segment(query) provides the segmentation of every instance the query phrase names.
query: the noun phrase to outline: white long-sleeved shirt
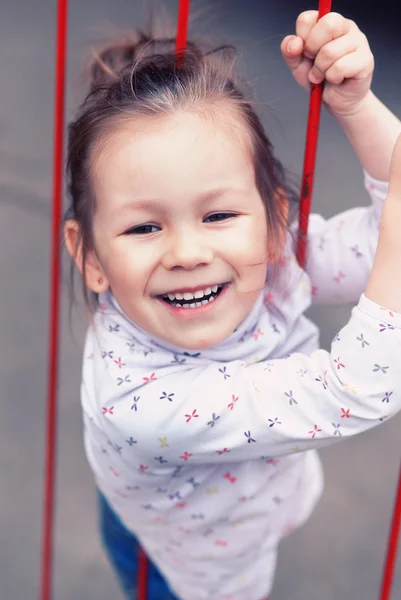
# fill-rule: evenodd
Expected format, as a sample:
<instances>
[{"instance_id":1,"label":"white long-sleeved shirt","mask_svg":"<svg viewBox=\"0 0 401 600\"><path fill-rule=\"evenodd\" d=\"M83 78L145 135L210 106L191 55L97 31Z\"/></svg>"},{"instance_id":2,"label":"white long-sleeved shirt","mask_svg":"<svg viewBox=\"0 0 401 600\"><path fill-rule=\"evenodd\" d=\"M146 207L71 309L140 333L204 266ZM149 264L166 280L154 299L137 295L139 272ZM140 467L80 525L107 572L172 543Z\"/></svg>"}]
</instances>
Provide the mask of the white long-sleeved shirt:
<instances>
[{"instance_id":1,"label":"white long-sleeved shirt","mask_svg":"<svg viewBox=\"0 0 401 600\"><path fill-rule=\"evenodd\" d=\"M277 277L271 279L249 315L225 342L201 352L186 351L154 338L133 324L123 313L110 293L103 294L86 340L82 386L86 452L99 487L126 526L136 534L179 598L186 600L260 600L268 595L272 585L278 540L308 518L322 490L322 473L315 449L369 429L395 414L401 407L401 316L373 303L362 294L373 260L382 205L388 185L366 176L366 186L372 197L371 207L349 210L327 221L316 215L311 215L307 266L305 272L297 266L289 235L286 255ZM335 336L330 353L318 349L318 328L302 315L313 299L323 302L359 299L346 326Z\"/></svg>"}]
</instances>

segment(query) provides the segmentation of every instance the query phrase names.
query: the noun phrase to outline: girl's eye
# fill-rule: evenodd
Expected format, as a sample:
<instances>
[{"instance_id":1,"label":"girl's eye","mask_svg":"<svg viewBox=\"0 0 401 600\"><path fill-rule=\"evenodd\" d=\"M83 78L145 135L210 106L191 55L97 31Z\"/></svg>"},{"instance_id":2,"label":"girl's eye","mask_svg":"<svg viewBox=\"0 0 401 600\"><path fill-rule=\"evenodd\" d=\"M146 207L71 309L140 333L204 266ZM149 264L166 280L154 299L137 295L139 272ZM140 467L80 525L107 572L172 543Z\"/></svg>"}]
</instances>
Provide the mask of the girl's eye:
<instances>
[{"instance_id":1,"label":"girl's eye","mask_svg":"<svg viewBox=\"0 0 401 600\"><path fill-rule=\"evenodd\" d=\"M214 213L205 218L204 222L218 222L226 220L230 218L233 218L239 216L235 213L225 212L220 212L218 213Z\"/></svg>"},{"instance_id":2,"label":"girl's eye","mask_svg":"<svg viewBox=\"0 0 401 600\"><path fill-rule=\"evenodd\" d=\"M133 227L125 232L125 235L144 235L153 233L161 229L159 227L151 223L147 223L145 224Z\"/></svg>"}]
</instances>

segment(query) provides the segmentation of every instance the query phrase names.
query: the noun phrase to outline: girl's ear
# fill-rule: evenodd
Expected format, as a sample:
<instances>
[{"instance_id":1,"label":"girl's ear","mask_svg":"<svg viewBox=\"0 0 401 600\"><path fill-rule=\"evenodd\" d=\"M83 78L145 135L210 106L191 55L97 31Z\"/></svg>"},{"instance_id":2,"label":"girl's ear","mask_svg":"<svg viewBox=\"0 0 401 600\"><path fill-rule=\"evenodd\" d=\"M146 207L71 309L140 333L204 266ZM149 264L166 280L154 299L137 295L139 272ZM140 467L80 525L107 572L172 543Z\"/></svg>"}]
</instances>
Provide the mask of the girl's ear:
<instances>
[{"instance_id":1,"label":"girl's ear","mask_svg":"<svg viewBox=\"0 0 401 600\"><path fill-rule=\"evenodd\" d=\"M280 236L278 245L275 247L269 246L267 252L267 260L268 264L277 263L281 261L286 240L289 209L289 202L285 193L280 187L274 194L275 202L277 202L279 206L280 220Z\"/></svg>"},{"instance_id":2,"label":"girl's ear","mask_svg":"<svg viewBox=\"0 0 401 600\"><path fill-rule=\"evenodd\" d=\"M85 284L89 289L98 294L109 290L109 282L95 254L94 250L89 250L85 257ZM64 237L67 250L73 259L82 275L84 272L84 267L82 249L82 241L78 224L75 220L71 219L66 222L64 229Z\"/></svg>"}]
</instances>

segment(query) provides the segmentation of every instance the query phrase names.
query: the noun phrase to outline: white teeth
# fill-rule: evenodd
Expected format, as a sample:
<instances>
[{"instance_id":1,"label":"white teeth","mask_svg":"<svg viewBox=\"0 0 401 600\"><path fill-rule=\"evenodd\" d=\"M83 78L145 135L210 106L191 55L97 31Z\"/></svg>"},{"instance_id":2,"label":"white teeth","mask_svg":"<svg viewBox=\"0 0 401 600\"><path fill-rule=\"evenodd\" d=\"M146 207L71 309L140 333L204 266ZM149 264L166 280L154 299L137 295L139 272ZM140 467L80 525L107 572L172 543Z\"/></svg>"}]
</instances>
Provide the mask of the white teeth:
<instances>
[{"instance_id":1,"label":"white teeth","mask_svg":"<svg viewBox=\"0 0 401 600\"><path fill-rule=\"evenodd\" d=\"M215 286L207 288L203 290L198 290L194 293L189 292L179 293L181 292L173 293L169 293L163 296L171 301L169 302L180 301L184 300L187 302L191 301L195 299L200 301L205 296L210 296L211 294L215 294L223 287L220 285L215 285Z\"/></svg>"},{"instance_id":2,"label":"white teeth","mask_svg":"<svg viewBox=\"0 0 401 600\"><path fill-rule=\"evenodd\" d=\"M195 304L191 304L187 306L189 306L189 308L194 309L196 307Z\"/></svg>"},{"instance_id":3,"label":"white teeth","mask_svg":"<svg viewBox=\"0 0 401 600\"><path fill-rule=\"evenodd\" d=\"M204 300L199 304L204 305L208 304L209 300L205 299L207 300Z\"/></svg>"},{"instance_id":4,"label":"white teeth","mask_svg":"<svg viewBox=\"0 0 401 600\"><path fill-rule=\"evenodd\" d=\"M182 304L184 305L177 304L177 306L179 306L185 309L191 308L191 305L187 304Z\"/></svg>"},{"instance_id":5,"label":"white teeth","mask_svg":"<svg viewBox=\"0 0 401 600\"><path fill-rule=\"evenodd\" d=\"M202 302L197 302L196 304L195 302L195 307L198 307L202 306Z\"/></svg>"}]
</instances>

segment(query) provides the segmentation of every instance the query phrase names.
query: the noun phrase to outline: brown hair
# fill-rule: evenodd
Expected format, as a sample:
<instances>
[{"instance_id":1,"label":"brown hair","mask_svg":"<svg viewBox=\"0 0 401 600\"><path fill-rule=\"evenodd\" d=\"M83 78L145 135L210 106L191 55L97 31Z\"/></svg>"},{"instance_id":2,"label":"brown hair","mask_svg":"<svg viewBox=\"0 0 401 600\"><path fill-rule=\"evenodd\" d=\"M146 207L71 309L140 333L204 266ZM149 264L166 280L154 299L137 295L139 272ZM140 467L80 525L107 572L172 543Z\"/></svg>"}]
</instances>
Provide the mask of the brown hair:
<instances>
[{"instance_id":1,"label":"brown hair","mask_svg":"<svg viewBox=\"0 0 401 600\"><path fill-rule=\"evenodd\" d=\"M94 152L104 136L125 119L132 117L170 115L179 110L208 110L223 100L235 108L249 134L256 185L265 207L269 234L273 247L278 245L288 225L288 218L283 214L282 205L278 200L278 193L294 201L295 195L289 185L282 165L274 156L272 146L255 111L253 103L245 98L234 73L235 48L227 45L211 49L203 48L201 43L188 42L184 61L177 65L174 38L156 39L150 34L139 31L133 37L107 46L97 53L91 67L90 91L79 109L77 119L69 125L67 171L68 191L71 203L65 217L76 220L79 227L79 240L82 249L84 298L88 307L91 303L89 294L85 284L85 261L88 251L94 249L92 222L96 206L92 183L92 161Z\"/></svg>"}]
</instances>

